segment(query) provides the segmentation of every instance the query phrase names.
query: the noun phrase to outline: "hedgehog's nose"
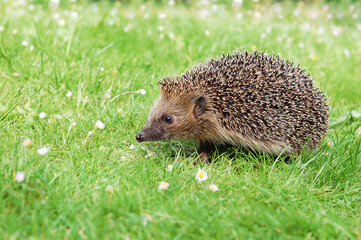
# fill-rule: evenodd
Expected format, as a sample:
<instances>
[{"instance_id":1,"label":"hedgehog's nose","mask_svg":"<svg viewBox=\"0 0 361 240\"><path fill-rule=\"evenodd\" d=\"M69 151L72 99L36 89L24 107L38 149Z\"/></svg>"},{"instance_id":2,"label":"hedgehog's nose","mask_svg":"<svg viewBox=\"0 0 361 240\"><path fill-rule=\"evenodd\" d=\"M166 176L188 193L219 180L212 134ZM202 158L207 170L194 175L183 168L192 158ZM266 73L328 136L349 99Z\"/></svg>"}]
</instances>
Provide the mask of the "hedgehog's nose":
<instances>
[{"instance_id":1,"label":"hedgehog's nose","mask_svg":"<svg viewBox=\"0 0 361 240\"><path fill-rule=\"evenodd\" d=\"M145 141L144 140L144 134L142 132L138 132L136 136L136 140L139 142Z\"/></svg>"}]
</instances>

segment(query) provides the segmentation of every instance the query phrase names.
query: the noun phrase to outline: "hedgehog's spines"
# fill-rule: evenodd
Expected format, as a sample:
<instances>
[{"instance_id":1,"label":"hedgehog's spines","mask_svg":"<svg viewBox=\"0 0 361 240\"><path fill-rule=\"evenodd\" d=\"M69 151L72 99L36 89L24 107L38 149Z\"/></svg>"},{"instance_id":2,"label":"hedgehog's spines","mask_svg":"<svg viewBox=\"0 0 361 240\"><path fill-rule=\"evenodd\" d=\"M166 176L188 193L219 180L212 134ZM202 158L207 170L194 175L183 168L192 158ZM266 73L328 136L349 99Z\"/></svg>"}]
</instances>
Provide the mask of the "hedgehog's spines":
<instances>
[{"instance_id":1,"label":"hedgehog's spines","mask_svg":"<svg viewBox=\"0 0 361 240\"><path fill-rule=\"evenodd\" d=\"M294 64L291 59L285 60L279 55L254 50L251 54L247 51L239 52L223 55L217 59L211 59L205 63L197 66L178 77L165 78L160 81L162 92L169 97L181 98L189 93L197 91L205 94L209 100L216 117L225 130L221 135L227 136L231 132L236 132L240 136L247 136L260 144L259 140L273 142L286 141L296 149L300 149L308 136L312 134L311 146L316 145L327 131L328 111L328 106L325 100L325 94L320 91L312 85L313 80L309 72ZM236 137L229 136L232 140ZM314 132L309 131L314 128Z\"/></svg>"}]
</instances>

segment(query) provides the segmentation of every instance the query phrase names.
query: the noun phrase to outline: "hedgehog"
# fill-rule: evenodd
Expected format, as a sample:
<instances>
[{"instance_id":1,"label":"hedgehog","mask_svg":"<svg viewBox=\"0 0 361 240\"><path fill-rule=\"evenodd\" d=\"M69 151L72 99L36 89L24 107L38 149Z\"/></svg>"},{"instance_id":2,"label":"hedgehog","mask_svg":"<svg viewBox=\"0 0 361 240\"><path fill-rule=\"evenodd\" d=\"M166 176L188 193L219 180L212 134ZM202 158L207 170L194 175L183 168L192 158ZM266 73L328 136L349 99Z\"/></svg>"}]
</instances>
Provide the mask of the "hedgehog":
<instances>
[{"instance_id":1,"label":"hedgehog","mask_svg":"<svg viewBox=\"0 0 361 240\"><path fill-rule=\"evenodd\" d=\"M287 156L300 153L303 148L311 150L317 146L328 131L329 109L325 94L313 84L313 79L308 72L293 64L290 60L286 61L281 56L259 51L250 52L246 50L242 52L238 51L209 60L178 76L172 77L166 77L159 81L160 89L160 96L151 109L144 127L136 136L137 142L178 139L192 140L200 142L197 150L199 157L195 165L201 160L209 164L208 157L215 146L229 145L241 146L245 148L266 154L275 155L283 154Z\"/></svg>"}]
</instances>

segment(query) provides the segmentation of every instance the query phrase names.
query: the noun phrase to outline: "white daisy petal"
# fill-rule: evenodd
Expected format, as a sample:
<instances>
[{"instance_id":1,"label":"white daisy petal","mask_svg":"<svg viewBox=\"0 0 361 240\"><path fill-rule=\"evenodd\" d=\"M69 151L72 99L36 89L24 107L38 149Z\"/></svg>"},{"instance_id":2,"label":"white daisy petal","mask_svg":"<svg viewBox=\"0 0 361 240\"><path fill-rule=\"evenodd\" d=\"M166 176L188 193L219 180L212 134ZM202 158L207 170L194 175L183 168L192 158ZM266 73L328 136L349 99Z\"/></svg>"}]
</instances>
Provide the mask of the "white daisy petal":
<instances>
[{"instance_id":1,"label":"white daisy petal","mask_svg":"<svg viewBox=\"0 0 361 240\"><path fill-rule=\"evenodd\" d=\"M209 190L213 192L215 192L219 190L218 186L214 184L212 184L209 186Z\"/></svg>"},{"instance_id":2,"label":"white daisy petal","mask_svg":"<svg viewBox=\"0 0 361 240\"><path fill-rule=\"evenodd\" d=\"M18 171L15 176L15 180L18 182L23 182L25 178L25 173L20 171Z\"/></svg>"},{"instance_id":3,"label":"white daisy petal","mask_svg":"<svg viewBox=\"0 0 361 240\"><path fill-rule=\"evenodd\" d=\"M43 155L47 154L49 152L50 148L44 147L42 148L41 148L37 150L38 154Z\"/></svg>"},{"instance_id":4,"label":"white daisy petal","mask_svg":"<svg viewBox=\"0 0 361 240\"><path fill-rule=\"evenodd\" d=\"M103 123L99 120L95 123L96 127L96 128L100 129L104 129L105 128L105 124Z\"/></svg>"},{"instance_id":5,"label":"white daisy petal","mask_svg":"<svg viewBox=\"0 0 361 240\"><path fill-rule=\"evenodd\" d=\"M162 190L167 190L169 187L169 183L165 182L166 181L161 181L158 188L160 192Z\"/></svg>"},{"instance_id":6,"label":"white daisy petal","mask_svg":"<svg viewBox=\"0 0 361 240\"><path fill-rule=\"evenodd\" d=\"M199 167L199 169L196 175L196 180L198 180L200 182L204 181L208 179L207 173L201 169Z\"/></svg>"}]
</instances>

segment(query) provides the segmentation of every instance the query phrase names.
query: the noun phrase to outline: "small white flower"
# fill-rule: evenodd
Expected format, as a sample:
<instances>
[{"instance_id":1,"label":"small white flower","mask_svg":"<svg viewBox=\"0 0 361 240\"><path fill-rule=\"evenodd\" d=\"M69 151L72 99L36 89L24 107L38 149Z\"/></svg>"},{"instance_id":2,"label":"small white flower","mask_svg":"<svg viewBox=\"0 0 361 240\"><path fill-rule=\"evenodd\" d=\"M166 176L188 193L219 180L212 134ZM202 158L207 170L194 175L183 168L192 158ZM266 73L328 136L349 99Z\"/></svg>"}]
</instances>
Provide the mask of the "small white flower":
<instances>
[{"instance_id":1,"label":"small white flower","mask_svg":"<svg viewBox=\"0 0 361 240\"><path fill-rule=\"evenodd\" d=\"M3 32L5 28L3 28L5 27L0 25L0 32Z\"/></svg>"},{"instance_id":2,"label":"small white flower","mask_svg":"<svg viewBox=\"0 0 361 240\"><path fill-rule=\"evenodd\" d=\"M59 25L61 26L65 26L66 25L66 21L64 19L60 19L58 22Z\"/></svg>"},{"instance_id":3,"label":"small white flower","mask_svg":"<svg viewBox=\"0 0 361 240\"><path fill-rule=\"evenodd\" d=\"M134 144L132 144L128 147L132 150L135 148Z\"/></svg>"},{"instance_id":4,"label":"small white flower","mask_svg":"<svg viewBox=\"0 0 361 240\"><path fill-rule=\"evenodd\" d=\"M350 52L346 47L344 50L344 55L347 57L345 58L350 58Z\"/></svg>"},{"instance_id":5,"label":"small white flower","mask_svg":"<svg viewBox=\"0 0 361 240\"><path fill-rule=\"evenodd\" d=\"M209 30L205 30L205 32L204 32L206 36L209 36L210 35L210 31Z\"/></svg>"},{"instance_id":6,"label":"small white flower","mask_svg":"<svg viewBox=\"0 0 361 240\"><path fill-rule=\"evenodd\" d=\"M110 94L106 93L104 96L104 98L108 99L112 96Z\"/></svg>"},{"instance_id":7,"label":"small white flower","mask_svg":"<svg viewBox=\"0 0 361 240\"><path fill-rule=\"evenodd\" d=\"M70 91L68 91L66 95L67 98L68 96L68 98L72 96L72 92Z\"/></svg>"},{"instance_id":8,"label":"small white flower","mask_svg":"<svg viewBox=\"0 0 361 240\"><path fill-rule=\"evenodd\" d=\"M25 39L23 42L22 40L22 44L23 46L27 46L28 44L28 43Z\"/></svg>"},{"instance_id":9,"label":"small white flower","mask_svg":"<svg viewBox=\"0 0 361 240\"><path fill-rule=\"evenodd\" d=\"M175 5L175 1L173 0L169 0L168 3L168 5L173 6Z\"/></svg>"},{"instance_id":10,"label":"small white flower","mask_svg":"<svg viewBox=\"0 0 361 240\"><path fill-rule=\"evenodd\" d=\"M146 5L144 4L143 3L140 7L140 11L143 12L146 10Z\"/></svg>"},{"instance_id":11,"label":"small white flower","mask_svg":"<svg viewBox=\"0 0 361 240\"><path fill-rule=\"evenodd\" d=\"M199 169L196 175L196 180L198 180L200 182L204 181L208 179L207 173L200 168Z\"/></svg>"},{"instance_id":12,"label":"small white flower","mask_svg":"<svg viewBox=\"0 0 361 240\"><path fill-rule=\"evenodd\" d=\"M213 192L215 192L219 190L218 186L214 184L212 184L209 186L209 190Z\"/></svg>"},{"instance_id":13,"label":"small white flower","mask_svg":"<svg viewBox=\"0 0 361 240\"><path fill-rule=\"evenodd\" d=\"M167 171L172 171L173 167L173 165L168 165L167 167Z\"/></svg>"},{"instance_id":14,"label":"small white flower","mask_svg":"<svg viewBox=\"0 0 361 240\"><path fill-rule=\"evenodd\" d=\"M33 51L34 50L34 46L32 45L30 45L29 49L30 47L30 51Z\"/></svg>"},{"instance_id":15,"label":"small white flower","mask_svg":"<svg viewBox=\"0 0 361 240\"><path fill-rule=\"evenodd\" d=\"M60 0L50 0L50 4L54 4L58 5L60 2Z\"/></svg>"},{"instance_id":16,"label":"small white flower","mask_svg":"<svg viewBox=\"0 0 361 240\"><path fill-rule=\"evenodd\" d=\"M150 14L146 13L143 15L144 19L148 19L149 17L149 15Z\"/></svg>"},{"instance_id":17,"label":"small white flower","mask_svg":"<svg viewBox=\"0 0 361 240\"><path fill-rule=\"evenodd\" d=\"M86 134L90 135L94 133L92 131L87 131L89 132Z\"/></svg>"},{"instance_id":18,"label":"small white flower","mask_svg":"<svg viewBox=\"0 0 361 240\"><path fill-rule=\"evenodd\" d=\"M144 157L146 158L155 156L154 155L154 153L151 152L149 153Z\"/></svg>"},{"instance_id":19,"label":"small white flower","mask_svg":"<svg viewBox=\"0 0 361 240\"><path fill-rule=\"evenodd\" d=\"M33 146L33 142L28 138L24 139L26 140L23 140L22 145L26 148L31 148Z\"/></svg>"},{"instance_id":20,"label":"small white flower","mask_svg":"<svg viewBox=\"0 0 361 240\"><path fill-rule=\"evenodd\" d=\"M164 13L159 13L158 16L159 19L163 19L166 18L167 15Z\"/></svg>"},{"instance_id":21,"label":"small white flower","mask_svg":"<svg viewBox=\"0 0 361 240\"><path fill-rule=\"evenodd\" d=\"M109 20L108 23L109 27L110 26L114 25L114 21L113 20Z\"/></svg>"},{"instance_id":22,"label":"small white flower","mask_svg":"<svg viewBox=\"0 0 361 240\"><path fill-rule=\"evenodd\" d=\"M100 70L102 72L105 70L104 67L101 67Z\"/></svg>"},{"instance_id":23,"label":"small white flower","mask_svg":"<svg viewBox=\"0 0 361 240\"><path fill-rule=\"evenodd\" d=\"M160 26L159 25L158 30L162 32L163 30L164 32L164 26Z\"/></svg>"},{"instance_id":24,"label":"small white flower","mask_svg":"<svg viewBox=\"0 0 361 240\"><path fill-rule=\"evenodd\" d=\"M168 34L168 35L171 40L175 40L176 38L173 32L171 30Z\"/></svg>"},{"instance_id":25,"label":"small white flower","mask_svg":"<svg viewBox=\"0 0 361 240\"><path fill-rule=\"evenodd\" d=\"M336 26L333 30L333 35L336 36L337 36L341 33L342 29L343 28L337 27Z\"/></svg>"},{"instance_id":26,"label":"small white flower","mask_svg":"<svg viewBox=\"0 0 361 240\"><path fill-rule=\"evenodd\" d=\"M95 123L96 127L96 128L100 129L104 129L105 128L105 124L103 123L99 120Z\"/></svg>"},{"instance_id":27,"label":"small white flower","mask_svg":"<svg viewBox=\"0 0 361 240\"><path fill-rule=\"evenodd\" d=\"M78 124L75 122L73 122L72 125L75 126Z\"/></svg>"},{"instance_id":28,"label":"small white flower","mask_svg":"<svg viewBox=\"0 0 361 240\"><path fill-rule=\"evenodd\" d=\"M138 90L138 91L141 95L145 95L146 94L146 90L142 89Z\"/></svg>"},{"instance_id":29,"label":"small white flower","mask_svg":"<svg viewBox=\"0 0 361 240\"><path fill-rule=\"evenodd\" d=\"M72 11L70 15L72 17L70 18L77 19L79 15L78 12L74 11Z\"/></svg>"},{"instance_id":30,"label":"small white flower","mask_svg":"<svg viewBox=\"0 0 361 240\"><path fill-rule=\"evenodd\" d=\"M43 155L47 154L49 152L50 148L44 147L42 148L41 148L37 150L38 154Z\"/></svg>"},{"instance_id":31,"label":"small white flower","mask_svg":"<svg viewBox=\"0 0 361 240\"><path fill-rule=\"evenodd\" d=\"M42 119L46 117L46 114L43 112L42 111L39 115L39 119L40 118Z\"/></svg>"},{"instance_id":32,"label":"small white flower","mask_svg":"<svg viewBox=\"0 0 361 240\"><path fill-rule=\"evenodd\" d=\"M327 143L327 144L329 147L333 147L334 145L334 144L332 140L328 140Z\"/></svg>"},{"instance_id":33,"label":"small white flower","mask_svg":"<svg viewBox=\"0 0 361 240\"><path fill-rule=\"evenodd\" d=\"M160 192L162 190L167 190L169 187L169 183L165 182L166 181L161 181L158 188Z\"/></svg>"},{"instance_id":34,"label":"small white flower","mask_svg":"<svg viewBox=\"0 0 361 240\"><path fill-rule=\"evenodd\" d=\"M18 171L15 176L15 180L18 182L23 182L25 178L25 173L20 171Z\"/></svg>"},{"instance_id":35,"label":"small white flower","mask_svg":"<svg viewBox=\"0 0 361 240\"><path fill-rule=\"evenodd\" d=\"M13 29L12 32L13 35L16 35L18 31L16 30L18 29Z\"/></svg>"},{"instance_id":36,"label":"small white flower","mask_svg":"<svg viewBox=\"0 0 361 240\"><path fill-rule=\"evenodd\" d=\"M17 77L21 75L18 73L13 73L13 76Z\"/></svg>"}]
</instances>

